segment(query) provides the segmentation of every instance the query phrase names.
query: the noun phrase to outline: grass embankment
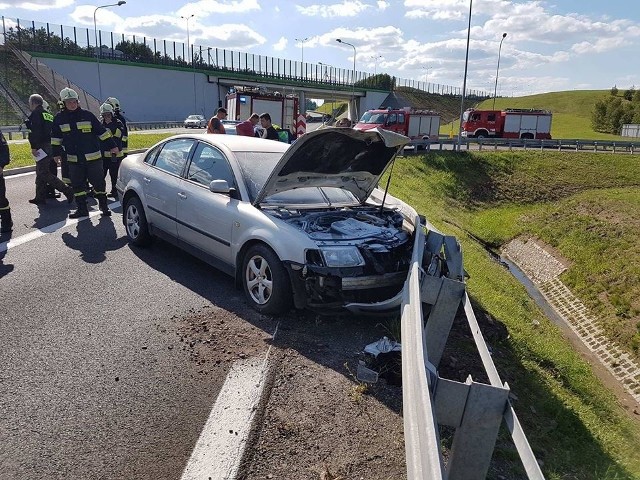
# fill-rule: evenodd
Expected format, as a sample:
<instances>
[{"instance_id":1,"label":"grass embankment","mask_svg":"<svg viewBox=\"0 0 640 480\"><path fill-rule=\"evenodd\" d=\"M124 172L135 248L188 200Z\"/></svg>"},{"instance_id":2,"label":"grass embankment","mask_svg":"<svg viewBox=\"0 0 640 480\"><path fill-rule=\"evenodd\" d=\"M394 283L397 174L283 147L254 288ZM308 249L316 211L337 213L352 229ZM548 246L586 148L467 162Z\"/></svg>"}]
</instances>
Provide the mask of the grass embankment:
<instances>
[{"instance_id":1,"label":"grass embankment","mask_svg":"<svg viewBox=\"0 0 640 480\"><path fill-rule=\"evenodd\" d=\"M617 135L595 132L591 124L591 116L596 102L606 96L610 95L610 91L598 90L586 90L582 91L565 91L510 98L496 98L495 103L495 109L520 108L532 108L550 110L553 114L551 136L555 139L579 139L602 140L632 140ZM451 131L453 124L453 131L456 136L460 125L457 120L444 124L444 120L439 133L448 135ZM479 103L475 108L482 109L493 109L493 98Z\"/></svg>"},{"instance_id":2,"label":"grass embankment","mask_svg":"<svg viewBox=\"0 0 640 480\"><path fill-rule=\"evenodd\" d=\"M29 144L25 142L26 143L12 143L9 145L10 149L11 161L7 168L14 168L30 166L35 164L32 156ZM133 150L150 147L159 141L174 134L171 133L165 133L143 134L132 132L134 133L129 134L129 150Z\"/></svg>"},{"instance_id":3,"label":"grass embankment","mask_svg":"<svg viewBox=\"0 0 640 480\"><path fill-rule=\"evenodd\" d=\"M640 479L640 426L628 418L612 395L594 375L590 367L562 336L560 330L546 319L521 285L502 267L491 260L481 246L464 233L463 229L497 247L517 235L534 235L553 246L572 263L562 279L597 314L608 334L637 355L640 299L640 164L636 158L623 155L546 152L465 153L442 152L400 158L395 166L392 193L411 203L440 229L457 237L463 246L470 295L491 317L508 327L509 337L492 346L499 372L518 397L515 407L528 437L548 479Z\"/></svg>"}]
</instances>

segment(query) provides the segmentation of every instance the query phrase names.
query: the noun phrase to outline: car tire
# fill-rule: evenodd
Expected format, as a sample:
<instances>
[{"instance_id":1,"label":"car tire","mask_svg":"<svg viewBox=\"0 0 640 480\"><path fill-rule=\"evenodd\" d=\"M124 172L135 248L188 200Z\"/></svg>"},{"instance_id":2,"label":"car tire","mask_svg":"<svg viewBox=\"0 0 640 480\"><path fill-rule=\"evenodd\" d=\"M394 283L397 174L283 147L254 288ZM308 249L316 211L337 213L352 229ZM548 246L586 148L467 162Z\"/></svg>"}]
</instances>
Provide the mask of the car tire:
<instances>
[{"instance_id":1,"label":"car tire","mask_svg":"<svg viewBox=\"0 0 640 480\"><path fill-rule=\"evenodd\" d=\"M150 245L152 240L145 213L140 200L136 195L129 197L125 202L123 213L126 233L128 238L131 243L137 246L144 247Z\"/></svg>"},{"instance_id":2,"label":"car tire","mask_svg":"<svg viewBox=\"0 0 640 480\"><path fill-rule=\"evenodd\" d=\"M249 248L243 259L241 277L246 298L253 308L262 314L275 315L286 313L292 307L292 296L290 278L284 266L276 254L267 246L263 244L258 244Z\"/></svg>"}]
</instances>

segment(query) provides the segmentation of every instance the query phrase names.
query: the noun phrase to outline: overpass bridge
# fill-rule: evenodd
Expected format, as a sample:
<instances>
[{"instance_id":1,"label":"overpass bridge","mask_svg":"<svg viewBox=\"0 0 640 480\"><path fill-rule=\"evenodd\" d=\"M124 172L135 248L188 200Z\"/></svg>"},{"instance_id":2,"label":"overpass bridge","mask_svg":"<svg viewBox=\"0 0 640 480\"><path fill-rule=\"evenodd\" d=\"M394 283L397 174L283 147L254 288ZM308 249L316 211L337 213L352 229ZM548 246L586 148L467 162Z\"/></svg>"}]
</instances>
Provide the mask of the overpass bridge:
<instances>
[{"instance_id":1,"label":"overpass bridge","mask_svg":"<svg viewBox=\"0 0 640 480\"><path fill-rule=\"evenodd\" d=\"M12 43L17 49L28 53L38 65L44 64L54 72L84 89L89 95L103 100L109 96L117 96L126 109L127 116L136 121L177 120L194 113L209 115L219 106L224 104L226 94L233 86L258 86L298 96L303 106L305 97L349 102L351 119L366 109L379 107L389 93L399 86L411 87L434 94L460 96L461 88L452 86L393 77L386 74L375 74L318 63L311 63L218 48L118 33L11 18L2 16L3 41ZM488 92L472 90L467 92L467 96L481 98L489 96Z\"/></svg>"}]
</instances>

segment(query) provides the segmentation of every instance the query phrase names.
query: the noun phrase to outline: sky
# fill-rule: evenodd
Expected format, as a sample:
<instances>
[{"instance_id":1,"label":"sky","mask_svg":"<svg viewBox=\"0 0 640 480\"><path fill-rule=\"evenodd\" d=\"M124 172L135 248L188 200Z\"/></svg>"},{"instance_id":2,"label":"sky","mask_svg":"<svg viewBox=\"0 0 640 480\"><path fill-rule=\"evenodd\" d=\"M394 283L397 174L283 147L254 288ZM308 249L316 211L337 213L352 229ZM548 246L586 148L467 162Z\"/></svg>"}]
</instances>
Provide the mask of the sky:
<instances>
[{"instance_id":1,"label":"sky","mask_svg":"<svg viewBox=\"0 0 640 480\"><path fill-rule=\"evenodd\" d=\"M467 88L493 93L498 70L497 96L519 96L554 91L640 87L640 9L634 0L558 0L554 1L482 0L346 0L341 1L221 0L127 0L126 5L97 9L96 22L100 30L175 41L186 42L188 29L192 44L233 50L349 69L353 68L354 48L335 42L339 38L354 45L356 52L356 70L461 87L463 83L470 7L471 17ZM7 21L17 19L62 25L93 28L95 6L118 2L110 0L91 4L72 0L0 0L0 11Z\"/></svg>"}]
</instances>

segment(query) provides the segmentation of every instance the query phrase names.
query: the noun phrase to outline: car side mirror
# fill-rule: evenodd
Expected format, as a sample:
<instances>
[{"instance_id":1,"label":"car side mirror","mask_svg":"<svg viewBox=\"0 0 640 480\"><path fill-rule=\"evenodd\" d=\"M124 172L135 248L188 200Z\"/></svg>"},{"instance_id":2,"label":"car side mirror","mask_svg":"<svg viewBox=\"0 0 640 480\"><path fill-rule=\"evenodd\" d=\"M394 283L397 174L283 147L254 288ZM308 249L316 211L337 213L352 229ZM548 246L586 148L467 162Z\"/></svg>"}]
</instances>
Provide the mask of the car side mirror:
<instances>
[{"instance_id":1,"label":"car side mirror","mask_svg":"<svg viewBox=\"0 0 640 480\"><path fill-rule=\"evenodd\" d=\"M211 192L216 193L226 194L233 198L237 198L237 190L234 188L229 186L228 182L226 180L218 179L219 180L214 180L210 182L209 188Z\"/></svg>"},{"instance_id":2,"label":"car side mirror","mask_svg":"<svg viewBox=\"0 0 640 480\"><path fill-rule=\"evenodd\" d=\"M214 180L210 182L209 188L211 192L217 193L228 194L231 190L227 181L226 180L218 179L219 180Z\"/></svg>"}]
</instances>

